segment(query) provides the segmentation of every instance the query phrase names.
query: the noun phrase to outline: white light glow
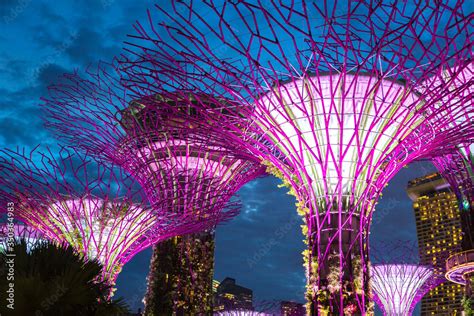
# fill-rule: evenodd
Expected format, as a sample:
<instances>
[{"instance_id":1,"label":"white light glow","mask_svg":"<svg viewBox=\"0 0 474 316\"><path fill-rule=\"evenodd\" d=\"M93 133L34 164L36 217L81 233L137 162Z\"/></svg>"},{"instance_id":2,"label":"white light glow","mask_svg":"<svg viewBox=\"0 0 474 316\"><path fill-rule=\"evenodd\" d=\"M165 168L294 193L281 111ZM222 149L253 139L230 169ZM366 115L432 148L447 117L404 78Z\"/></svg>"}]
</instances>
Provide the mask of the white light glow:
<instances>
[{"instance_id":1,"label":"white light glow","mask_svg":"<svg viewBox=\"0 0 474 316\"><path fill-rule=\"evenodd\" d=\"M40 228L48 238L58 241L65 241L78 252L83 254L89 259L96 259L104 265L104 270L110 275L106 277L111 278L120 271L121 267L117 265L121 258L129 249L132 244L146 232L157 225L157 216L151 215L149 211L133 205L105 202L103 199L90 198L72 199L54 202L49 206L47 216L43 223L49 227Z\"/></svg>"},{"instance_id":2,"label":"white light glow","mask_svg":"<svg viewBox=\"0 0 474 316\"><path fill-rule=\"evenodd\" d=\"M387 265L374 265L371 270L372 275L371 280L373 290L383 306L380 306L385 310L385 315L396 316L409 316L415 302L415 297L420 294L419 292L427 280L431 278L433 274L432 269L423 266L404 264L391 264Z\"/></svg>"},{"instance_id":3,"label":"white light glow","mask_svg":"<svg viewBox=\"0 0 474 316\"><path fill-rule=\"evenodd\" d=\"M413 119L413 114L408 109L408 105L417 104L418 98L402 85L393 81L383 80L368 76L338 75L311 77L292 81L265 95L257 103L257 122L278 147L283 154L288 156L301 173L307 172L309 176L303 176L307 185L311 185L316 198L340 192L344 195L353 195L359 197L371 184L371 180L378 175L380 166L392 149L410 133L421 122L419 118Z\"/></svg>"}]
</instances>

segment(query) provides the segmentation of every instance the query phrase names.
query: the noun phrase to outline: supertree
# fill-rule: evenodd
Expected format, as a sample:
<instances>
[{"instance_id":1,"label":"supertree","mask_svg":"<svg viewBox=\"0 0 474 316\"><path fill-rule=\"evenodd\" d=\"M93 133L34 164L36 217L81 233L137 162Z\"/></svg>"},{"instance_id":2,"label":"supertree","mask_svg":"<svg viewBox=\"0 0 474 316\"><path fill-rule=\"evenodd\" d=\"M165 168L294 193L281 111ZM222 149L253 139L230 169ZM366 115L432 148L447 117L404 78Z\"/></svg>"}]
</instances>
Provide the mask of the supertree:
<instances>
[{"instance_id":1,"label":"supertree","mask_svg":"<svg viewBox=\"0 0 474 316\"><path fill-rule=\"evenodd\" d=\"M472 290L474 283L474 135L470 135L464 142L460 141L450 148L444 150L444 154L433 153L432 162L449 184L456 196L458 200L462 231L463 235L461 240L462 252L452 255L446 262L446 278L455 283L466 285L466 291L463 304L465 310L474 310L474 296ZM455 76L456 69L447 68L438 76L428 79L428 81L435 81L439 84L443 84L454 77L454 84L452 89L459 89L460 87L467 86L463 93L471 98L457 98L446 101L442 100L443 103L454 102L465 102L469 107L474 107L474 100L472 96L474 93L474 64L471 64L461 71L460 75ZM473 124L474 114L467 112L464 116L452 121L453 126L464 123Z\"/></svg>"},{"instance_id":2,"label":"supertree","mask_svg":"<svg viewBox=\"0 0 474 316\"><path fill-rule=\"evenodd\" d=\"M140 189L125 172L113 166L107 166L96 162L72 149L62 148L56 156L50 151L41 152L38 148L31 152L0 150L0 200L14 202L14 217L40 232L44 238L50 240L59 245L68 244L87 259L97 259L103 266L102 279L113 285L124 264L130 260L135 254L152 245L173 236L201 229L199 220L188 215L170 214L148 206Z\"/></svg>"},{"instance_id":3,"label":"supertree","mask_svg":"<svg viewBox=\"0 0 474 316\"><path fill-rule=\"evenodd\" d=\"M432 266L419 264L419 260L417 248L415 243L408 241L386 241L376 243L371 254L370 279L371 287L374 293L374 298L377 303L384 313L384 315L391 315L404 316L412 315L413 310L418 302L422 299L424 295L444 281L443 274Z\"/></svg>"},{"instance_id":4,"label":"supertree","mask_svg":"<svg viewBox=\"0 0 474 316\"><path fill-rule=\"evenodd\" d=\"M49 88L50 93L43 106L46 112L47 125L55 131L60 139L84 149L103 160L117 164L129 172L144 189L151 204L158 204L161 209L171 214L188 214L199 219L204 230L211 234L215 225L236 215L238 208L230 199L242 185L265 173L256 156L250 155L240 143L231 142L221 136L221 127L218 122L214 125L203 122L206 116L220 113L226 100L203 95L192 95L185 91L173 93L134 96L121 87L113 65L102 63L96 71L89 71L84 77L78 74L66 75L60 83ZM211 261L201 262L196 256L185 265L181 259L178 267L164 263L165 258L156 252L150 265L149 290L145 298L146 304L145 313L162 308L165 303L159 301L157 275L173 273L169 270L160 271L159 267L167 266L175 270L172 280L181 280L179 289L177 284L169 284L178 290L175 294L161 295L161 300L165 297L171 298L169 304L174 311L159 310L163 313L174 312L178 309L188 313L206 313L212 308L211 286L212 282L212 270L199 268L203 265L213 267L213 244L204 250L205 240L196 240L193 247L202 242L201 249L210 254ZM157 248L155 252L162 246L174 253L169 255L182 259L191 253L180 253L192 240L199 239L197 235L178 238L179 246L172 240ZM199 100L208 104L207 113L195 106ZM207 276L196 276L204 272ZM200 279L206 284L198 284ZM182 282L187 279L193 282Z\"/></svg>"},{"instance_id":5,"label":"supertree","mask_svg":"<svg viewBox=\"0 0 474 316\"><path fill-rule=\"evenodd\" d=\"M367 283L367 241L372 211L383 189L396 172L412 161L426 155L440 144L453 142L460 133L461 126L453 127L448 123L467 109L463 102L449 102L440 107L438 100L450 100L461 94L461 90L449 90L453 80L438 86L434 81L421 94L416 88L428 78L439 74L445 65L456 66L456 75L464 69L471 49L470 17L464 13L462 1L447 4L420 2L410 5L402 1L379 1L367 2L353 1L313 2L241 1L222 4L207 2L200 6L195 3L172 1L171 5L156 6L156 15L149 11L147 22L136 24L136 33L127 45L128 56L122 57L123 83L138 94L163 94L169 91L190 91L198 101L201 94L227 100L226 115L207 115L206 122L219 121L223 134L246 147L268 167L268 172L280 177L297 199L298 211L305 221L303 229L309 249L304 254L307 277L307 300L310 313L344 314L344 306L357 306L357 313L372 313L365 308L371 296ZM227 120L229 116L242 118L240 124ZM203 109L211 101L198 102ZM237 137L243 134L251 137Z\"/></svg>"},{"instance_id":6,"label":"supertree","mask_svg":"<svg viewBox=\"0 0 474 316\"><path fill-rule=\"evenodd\" d=\"M276 301L270 301L265 300L261 301L255 301L252 303L253 309L237 308L225 308L224 310L215 312L214 315L229 316L261 316L279 315L280 302Z\"/></svg>"},{"instance_id":7,"label":"supertree","mask_svg":"<svg viewBox=\"0 0 474 316\"><path fill-rule=\"evenodd\" d=\"M381 264L373 265L371 270L372 276L372 286L375 296L375 300L383 310L385 315L396 315L398 316L411 315L414 308L421 298L432 288L430 280L433 276L433 269L425 266L413 264Z\"/></svg>"}]
</instances>

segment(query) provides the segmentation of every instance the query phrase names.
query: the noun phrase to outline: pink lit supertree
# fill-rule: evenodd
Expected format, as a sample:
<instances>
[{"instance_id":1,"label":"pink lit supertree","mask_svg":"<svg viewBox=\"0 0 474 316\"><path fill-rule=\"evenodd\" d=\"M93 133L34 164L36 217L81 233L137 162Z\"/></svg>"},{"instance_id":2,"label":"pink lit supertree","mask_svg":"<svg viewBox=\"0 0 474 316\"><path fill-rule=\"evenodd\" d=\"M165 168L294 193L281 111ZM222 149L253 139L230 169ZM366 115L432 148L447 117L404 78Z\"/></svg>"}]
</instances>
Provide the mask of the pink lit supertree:
<instances>
[{"instance_id":1,"label":"pink lit supertree","mask_svg":"<svg viewBox=\"0 0 474 316\"><path fill-rule=\"evenodd\" d=\"M286 4L276 1L245 1L201 4L173 1L168 5L156 6L156 10L148 13L148 21L136 25L136 31L127 45L128 56L122 58L123 83L136 93L144 95L165 94L169 91L189 91L203 108L211 101L200 102L200 94L227 100L226 111L207 116L206 123L218 121L226 137L245 146L268 167L268 171L283 180L297 200L298 211L305 221L303 229L309 249L304 254L307 277L307 298L309 314L342 314L347 307L354 313L371 314L366 306L371 299L367 281L368 235L372 211L383 189L396 172L417 158L424 157L439 145L452 143L466 126L453 126L448 123L469 110L463 102L449 102L441 106L437 101L458 98L463 89L449 89L453 84L452 80L440 86L433 80L421 94L416 88L428 78L438 75L445 65L456 66L455 76L465 68L472 45L468 16L464 13L462 1L447 5L423 2L411 5L401 1L373 1L293 2ZM227 117L242 117L238 125Z\"/></svg>"},{"instance_id":2,"label":"pink lit supertree","mask_svg":"<svg viewBox=\"0 0 474 316\"><path fill-rule=\"evenodd\" d=\"M371 270L372 276L372 288L375 295L375 300L379 306L383 309L384 315L403 316L411 315L414 308L421 298L431 289L435 287L430 285L432 282L430 281L433 276L433 269L421 265L411 264L399 264L381 264L373 265Z\"/></svg>"},{"instance_id":3,"label":"pink lit supertree","mask_svg":"<svg viewBox=\"0 0 474 316\"><path fill-rule=\"evenodd\" d=\"M46 239L60 245L67 244L88 259L97 259L103 266L102 279L113 285L124 264L130 260L135 254L152 245L173 236L201 230L200 223L196 218L162 212L158 209L149 207L142 195L141 191L128 175L120 169L99 164L74 150L62 148L56 157L51 151L41 152L36 148L31 152L2 150L0 156L0 199L14 203L14 216L42 235Z\"/></svg>"},{"instance_id":4,"label":"pink lit supertree","mask_svg":"<svg viewBox=\"0 0 474 316\"><path fill-rule=\"evenodd\" d=\"M270 301L264 300L262 301L252 301L252 309L239 308L235 308L220 306L223 310L215 312L214 315L227 316L241 316L239 315L246 316L263 316L280 315L280 301Z\"/></svg>"},{"instance_id":5,"label":"pink lit supertree","mask_svg":"<svg viewBox=\"0 0 474 316\"><path fill-rule=\"evenodd\" d=\"M154 308L157 296L173 298L168 305L191 309L182 311L193 314L208 312L212 303L213 241L204 240L217 224L236 215L239 207L231 199L242 185L264 174L265 169L247 149L238 142L232 142L221 136L221 126L217 121L215 125L205 122L206 116L233 114L222 110L227 101L204 95L194 95L185 91L137 96L130 94L122 87L112 65L103 64L95 71L89 71L84 77L78 74L66 75L60 83L49 88L50 93L44 103L47 125L55 131L60 139L86 150L100 159L119 165L130 173L145 191L150 203L171 214L189 215L199 220L205 233L201 236L185 236L162 247L174 252L193 247L196 251L194 259L191 251L174 255L187 260L189 264L168 264L160 261L163 257L156 247L151 266L149 280L149 292L146 296L146 310ZM169 284L173 294L159 295L154 291L163 291L164 287L153 285L157 282L154 272L166 276L167 280L189 280L186 285ZM206 103L208 108L198 108L198 101ZM154 271L166 267L175 271ZM238 124L238 118L225 117L227 121L233 119ZM156 313L171 313L171 311L157 310ZM204 258L205 262L200 262L198 257ZM205 285L198 280L207 280Z\"/></svg>"},{"instance_id":6,"label":"pink lit supertree","mask_svg":"<svg viewBox=\"0 0 474 316\"><path fill-rule=\"evenodd\" d=\"M384 315L399 316L405 316L412 315L413 310L418 302L422 299L424 295L444 281L442 272L435 269L432 266L419 264L418 252L415 243L407 241L399 242L388 241L383 243L379 243L373 250L370 271L371 276L370 281L375 300L384 313Z\"/></svg>"},{"instance_id":7,"label":"pink lit supertree","mask_svg":"<svg viewBox=\"0 0 474 316\"><path fill-rule=\"evenodd\" d=\"M465 141L461 140L449 148L442 148L442 153L433 153L432 161L439 171L449 184L451 188L456 195L458 202L461 221L462 235L461 245L463 251L450 256L446 262L446 278L455 283L461 284L466 286L465 299L465 309L474 309L474 294L472 290L474 286L474 135L467 135ZM474 100L472 96L474 93L474 64L472 63L462 70L459 75L456 75L456 69L448 68L438 75L428 79L428 82L434 81L438 84L444 84L451 80L455 81L452 90L467 86L461 96L450 100L442 100L442 104L460 102L464 102L469 108L474 108ZM452 121L451 125L473 124L474 116L471 112L466 112L464 116Z\"/></svg>"}]
</instances>

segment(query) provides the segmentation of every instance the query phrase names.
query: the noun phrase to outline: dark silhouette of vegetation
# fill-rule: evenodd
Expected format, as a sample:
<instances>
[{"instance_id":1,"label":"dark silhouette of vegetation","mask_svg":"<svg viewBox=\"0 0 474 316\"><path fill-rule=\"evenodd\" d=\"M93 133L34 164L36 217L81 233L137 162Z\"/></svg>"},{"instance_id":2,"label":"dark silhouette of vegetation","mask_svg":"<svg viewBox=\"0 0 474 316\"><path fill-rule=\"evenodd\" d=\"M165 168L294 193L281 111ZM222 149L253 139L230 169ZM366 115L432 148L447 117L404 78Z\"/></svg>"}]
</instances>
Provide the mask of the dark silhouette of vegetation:
<instances>
[{"instance_id":1,"label":"dark silhouette of vegetation","mask_svg":"<svg viewBox=\"0 0 474 316\"><path fill-rule=\"evenodd\" d=\"M0 261L2 265L0 269L0 315L30 315L34 316L53 315L127 315L128 308L122 299L109 301L110 285L103 281L98 281L101 274L102 265L95 260L86 260L79 255L70 247L62 247L49 243L39 243L32 249L28 249L26 241L18 241L13 248L13 252L7 252L4 248L0 252ZM13 272L14 279L10 278Z\"/></svg>"}]
</instances>

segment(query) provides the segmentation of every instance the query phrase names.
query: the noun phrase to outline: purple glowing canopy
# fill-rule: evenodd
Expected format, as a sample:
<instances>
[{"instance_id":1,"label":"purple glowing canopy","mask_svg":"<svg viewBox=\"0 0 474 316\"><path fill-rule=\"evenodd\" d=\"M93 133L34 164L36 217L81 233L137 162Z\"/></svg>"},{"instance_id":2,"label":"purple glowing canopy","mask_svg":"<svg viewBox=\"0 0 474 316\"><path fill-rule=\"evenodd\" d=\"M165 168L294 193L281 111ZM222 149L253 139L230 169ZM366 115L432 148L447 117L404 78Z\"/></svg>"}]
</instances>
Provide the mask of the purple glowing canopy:
<instances>
[{"instance_id":1,"label":"purple glowing canopy","mask_svg":"<svg viewBox=\"0 0 474 316\"><path fill-rule=\"evenodd\" d=\"M422 299L424 295L444 281L443 272L429 264L420 264L418 250L416 242L406 241L386 241L381 241L372 246L371 250L370 280L371 288L375 301L383 311L384 315L399 316L405 316L412 315L413 310L417 303Z\"/></svg>"},{"instance_id":2,"label":"purple glowing canopy","mask_svg":"<svg viewBox=\"0 0 474 316\"><path fill-rule=\"evenodd\" d=\"M155 208L150 208L143 199L141 192L127 174L119 169L100 164L71 149L62 148L56 157L51 151L41 153L37 148L30 153L2 150L0 161L0 200L15 203L15 217L41 233L44 238L59 244L68 244L86 258L97 259L103 266L102 278L113 285L123 265L131 259L135 254L152 245L173 236L201 230L200 222L194 217L165 213Z\"/></svg>"},{"instance_id":3,"label":"purple glowing canopy","mask_svg":"<svg viewBox=\"0 0 474 316\"><path fill-rule=\"evenodd\" d=\"M435 287L438 283L432 281L434 274L432 268L420 265L410 264L381 264L372 266L371 271L372 275L371 280L372 289L374 293L374 299L384 312L384 315L397 316L407 316L411 315L414 308L421 298L430 290Z\"/></svg>"},{"instance_id":4,"label":"purple glowing canopy","mask_svg":"<svg viewBox=\"0 0 474 316\"><path fill-rule=\"evenodd\" d=\"M356 305L363 314L369 300L364 294L367 289L367 235L374 206L383 189L398 170L417 158L424 157L441 143L450 144L461 132L461 127L449 123L467 111L474 111L463 102L463 89L449 89L454 85L453 80L440 84L425 79L440 75L444 65L453 66L455 77L466 67L472 45L468 17L464 14L462 1L442 6L427 2L410 5L405 1L377 2L346 1L296 2L285 4L274 1L259 2L251 1L227 2L223 4L206 3L199 7L193 2L172 1L171 5L156 6L155 14L149 13L147 23L138 23L127 49L131 57L122 61L125 84L138 94L151 95L180 90L230 100L229 104L241 104L227 109L244 118L239 126L222 115L207 116L207 121L218 121L227 137L247 147L268 166L270 172L283 179L297 199L299 212L307 223L303 229L310 249L305 255L307 271L307 298L314 313L318 305L321 311L343 314L343 307ZM352 283L345 287L343 280Z\"/></svg>"},{"instance_id":5,"label":"purple glowing canopy","mask_svg":"<svg viewBox=\"0 0 474 316\"><path fill-rule=\"evenodd\" d=\"M439 155L436 151L433 155L432 161L442 175L447 181L458 198L464 235L462 241L463 249L468 250L474 248L474 140L474 134L466 135L465 141L460 140L453 146L446 148L443 147ZM467 108L474 109L474 99L472 96L474 93L474 63L471 63L456 75L457 69L447 68L439 75L428 79L427 82L435 81L439 85L452 81L451 90L461 90L462 94L458 97L450 100L441 100L442 104L451 103L464 102ZM473 125L474 119L474 114L470 111L466 111L463 115L459 116L450 123L454 126Z\"/></svg>"},{"instance_id":6,"label":"purple glowing canopy","mask_svg":"<svg viewBox=\"0 0 474 316\"><path fill-rule=\"evenodd\" d=\"M168 213L198 215L204 229L212 228L217 224L236 215L238 210L238 203L230 202L231 198L242 185L264 174L264 169L256 158L248 153L239 143L232 143L221 137L220 125L212 126L201 122L206 116L193 106L197 96L182 92L136 96L128 92L120 84L113 64L101 63L96 71L89 71L83 76L76 74L66 75L61 82L49 88L49 95L44 101L43 107L46 113L47 126L51 127L60 139L86 150L100 159L115 163L129 172L144 189L151 204L156 205ZM225 101L212 98L208 115L219 111ZM198 100L202 100L206 96L200 95Z\"/></svg>"}]
</instances>

